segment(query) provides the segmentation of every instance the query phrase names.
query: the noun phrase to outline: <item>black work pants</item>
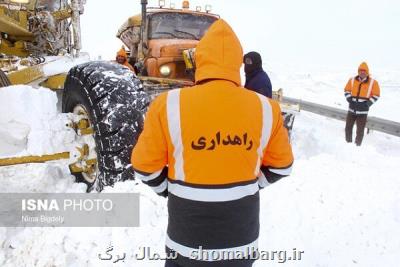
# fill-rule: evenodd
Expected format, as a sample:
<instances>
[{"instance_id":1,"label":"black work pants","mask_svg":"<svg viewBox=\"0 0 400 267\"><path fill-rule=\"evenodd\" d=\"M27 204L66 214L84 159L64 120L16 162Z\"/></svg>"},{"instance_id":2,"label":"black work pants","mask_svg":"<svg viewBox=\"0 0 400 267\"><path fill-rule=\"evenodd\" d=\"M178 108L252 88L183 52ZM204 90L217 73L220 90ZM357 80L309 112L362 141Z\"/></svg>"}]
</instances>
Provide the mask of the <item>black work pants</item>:
<instances>
[{"instance_id":1,"label":"black work pants","mask_svg":"<svg viewBox=\"0 0 400 267\"><path fill-rule=\"evenodd\" d=\"M346 120L345 133L347 142L352 142L352 137L354 124L356 123L357 128L356 133L356 137L355 142L357 146L360 146L362 142L364 135L364 130L366 125L367 119L367 114L363 114L357 115L351 112L348 112Z\"/></svg>"}]
</instances>

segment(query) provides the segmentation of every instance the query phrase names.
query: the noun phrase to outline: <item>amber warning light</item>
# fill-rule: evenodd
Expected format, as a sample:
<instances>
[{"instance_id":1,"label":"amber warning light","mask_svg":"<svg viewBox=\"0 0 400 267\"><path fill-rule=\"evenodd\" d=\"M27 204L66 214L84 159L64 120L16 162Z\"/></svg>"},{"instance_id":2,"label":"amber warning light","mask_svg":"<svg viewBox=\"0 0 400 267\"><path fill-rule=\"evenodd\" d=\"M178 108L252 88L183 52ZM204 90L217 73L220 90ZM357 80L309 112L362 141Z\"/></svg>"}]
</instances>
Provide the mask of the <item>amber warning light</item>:
<instances>
[{"instance_id":1,"label":"amber warning light","mask_svg":"<svg viewBox=\"0 0 400 267\"><path fill-rule=\"evenodd\" d=\"M182 6L183 9L189 9L190 6L189 1L183 1Z\"/></svg>"}]
</instances>

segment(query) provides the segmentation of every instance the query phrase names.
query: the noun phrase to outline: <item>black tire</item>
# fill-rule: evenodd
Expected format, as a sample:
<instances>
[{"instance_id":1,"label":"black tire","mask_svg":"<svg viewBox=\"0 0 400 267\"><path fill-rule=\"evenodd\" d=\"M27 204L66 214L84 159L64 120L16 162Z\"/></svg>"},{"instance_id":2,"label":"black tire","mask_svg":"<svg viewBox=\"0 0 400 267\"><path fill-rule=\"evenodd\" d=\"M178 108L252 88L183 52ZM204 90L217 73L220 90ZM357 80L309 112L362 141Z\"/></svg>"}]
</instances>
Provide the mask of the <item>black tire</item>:
<instances>
[{"instance_id":1,"label":"black tire","mask_svg":"<svg viewBox=\"0 0 400 267\"><path fill-rule=\"evenodd\" d=\"M4 87L12 85L11 84L8 78L2 70L0 68L0 87Z\"/></svg>"},{"instance_id":2,"label":"black tire","mask_svg":"<svg viewBox=\"0 0 400 267\"><path fill-rule=\"evenodd\" d=\"M130 156L133 147L136 143L143 126L144 115L150 102L150 96L143 89L141 81L128 69L120 65L107 62L90 62L75 67L70 70L67 76L64 88L62 106L63 112L72 112L77 105L84 106L88 114L90 122L94 129L98 166L98 173L95 182L89 183L83 178L82 174L74 174L79 182L84 182L88 184L88 191L95 189L100 192L104 186L112 185L116 182L134 178L134 174L130 164Z\"/></svg>"}]
</instances>

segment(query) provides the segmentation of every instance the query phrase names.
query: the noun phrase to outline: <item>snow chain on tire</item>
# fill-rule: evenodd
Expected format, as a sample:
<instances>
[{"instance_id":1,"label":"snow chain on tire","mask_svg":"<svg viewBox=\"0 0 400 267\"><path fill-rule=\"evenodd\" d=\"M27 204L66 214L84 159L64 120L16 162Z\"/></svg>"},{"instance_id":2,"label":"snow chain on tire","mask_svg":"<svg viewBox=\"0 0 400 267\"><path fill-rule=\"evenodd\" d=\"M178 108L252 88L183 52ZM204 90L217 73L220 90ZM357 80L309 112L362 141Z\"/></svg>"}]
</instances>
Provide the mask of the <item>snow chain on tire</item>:
<instances>
[{"instance_id":1,"label":"snow chain on tire","mask_svg":"<svg viewBox=\"0 0 400 267\"><path fill-rule=\"evenodd\" d=\"M88 190L94 188L100 192L105 185L112 185L117 181L121 181L134 178L134 174L130 164L130 159L132 148L136 143L139 135L143 127L144 115L151 100L149 95L143 91L143 87L141 81L128 69L118 64L114 64L107 62L90 62L72 68L68 73L64 88L62 108L64 112L72 112L77 105L83 106L87 110L90 122L94 130L94 137L96 145L98 168L97 178L93 184L87 183L89 187ZM81 174L74 174L79 182L85 182Z\"/></svg>"}]
</instances>

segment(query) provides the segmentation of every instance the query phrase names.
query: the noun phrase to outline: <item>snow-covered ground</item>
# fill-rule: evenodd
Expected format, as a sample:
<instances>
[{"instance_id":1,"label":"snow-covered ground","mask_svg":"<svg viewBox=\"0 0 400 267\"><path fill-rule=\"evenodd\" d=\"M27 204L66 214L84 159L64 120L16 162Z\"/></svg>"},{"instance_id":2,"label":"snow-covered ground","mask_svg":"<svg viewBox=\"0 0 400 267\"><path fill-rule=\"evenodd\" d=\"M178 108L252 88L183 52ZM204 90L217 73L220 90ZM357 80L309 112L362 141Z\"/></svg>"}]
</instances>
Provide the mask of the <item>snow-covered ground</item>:
<instances>
[{"instance_id":1,"label":"snow-covered ground","mask_svg":"<svg viewBox=\"0 0 400 267\"><path fill-rule=\"evenodd\" d=\"M293 137L293 146L296 159L293 175L261 191L261 218L260 249L269 251L288 250L304 251L301 261L287 261L283 266L387 266L391 267L398 266L398 253L400 245L400 183L398 179L400 171L400 138L374 132L365 136L363 146L359 147L344 142L344 123L304 112L296 116ZM113 188L107 187L103 192L139 192L141 196L141 226L137 228L0 228L0 266L69 266L164 266L162 261L136 261L134 255L143 247L151 247L154 252L163 253L167 219L166 200L157 196L147 187L134 181L116 183ZM64 125L69 116L57 111L57 98L55 93L44 89L34 89L26 87L0 88L0 156L46 153L68 150L74 143L73 133ZM85 185L76 183L63 162L42 163L0 168L0 192L85 192ZM273 74L273 81L277 76L282 82L274 82L288 89L285 94L294 97L306 96L305 100L314 100L327 104L339 105L342 94L342 87L348 75L334 74L321 76L297 73L286 77ZM114 248L113 253L117 255L126 254L126 259L115 264L98 258L111 244ZM385 112L384 97L372 108L384 110L381 117L390 118L395 106ZM279 260L271 261L258 261L255 266L276 266ZM394 86L390 92L390 85L387 90L387 99L399 96ZM396 86L400 83L397 77L389 75L380 77L383 81L392 79Z\"/></svg>"}]
</instances>

